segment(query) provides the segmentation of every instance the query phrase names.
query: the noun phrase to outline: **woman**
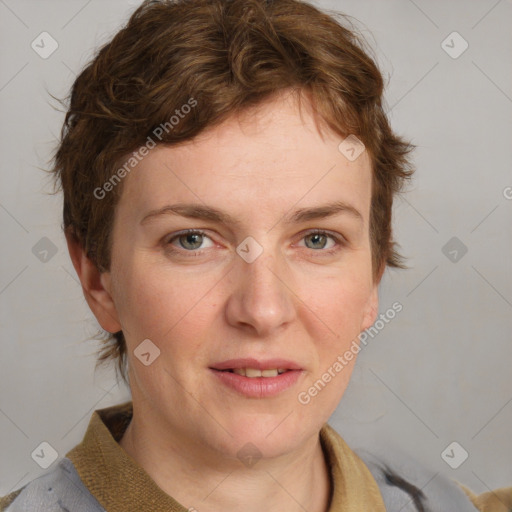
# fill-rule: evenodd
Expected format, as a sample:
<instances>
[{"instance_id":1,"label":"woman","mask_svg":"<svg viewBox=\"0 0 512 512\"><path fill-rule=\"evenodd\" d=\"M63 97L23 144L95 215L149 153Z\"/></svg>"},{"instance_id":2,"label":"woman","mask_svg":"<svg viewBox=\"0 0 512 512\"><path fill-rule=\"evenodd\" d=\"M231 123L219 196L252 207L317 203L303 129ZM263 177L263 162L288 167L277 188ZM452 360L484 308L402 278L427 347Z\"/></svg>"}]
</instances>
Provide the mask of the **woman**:
<instances>
[{"instance_id":1,"label":"woman","mask_svg":"<svg viewBox=\"0 0 512 512\"><path fill-rule=\"evenodd\" d=\"M407 156L412 147L392 132L381 106L383 87L382 76L353 33L308 4L292 0L265 2L260 0L145 2L76 79L53 171L64 192L64 227L70 255L91 309L103 329L110 333L99 361L114 359L131 389L132 402L94 412L83 442L68 453L55 469L3 499L1 510L139 511L187 511L252 510L325 512L367 510L476 510L476 500L455 483L441 478L426 491L419 488L421 468L353 452L327 422L343 395L355 363L360 333L372 325L378 314L378 286L386 266L402 266L391 236L392 199L412 173Z\"/></svg>"}]
</instances>

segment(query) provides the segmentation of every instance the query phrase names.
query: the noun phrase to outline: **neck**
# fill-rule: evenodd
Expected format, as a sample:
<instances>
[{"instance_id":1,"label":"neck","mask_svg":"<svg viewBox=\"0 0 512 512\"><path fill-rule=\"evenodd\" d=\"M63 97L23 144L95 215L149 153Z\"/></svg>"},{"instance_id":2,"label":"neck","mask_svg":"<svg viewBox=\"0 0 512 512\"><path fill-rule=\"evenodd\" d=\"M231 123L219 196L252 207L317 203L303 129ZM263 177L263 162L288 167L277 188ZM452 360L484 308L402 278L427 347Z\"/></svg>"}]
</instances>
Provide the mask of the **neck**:
<instances>
[{"instance_id":1,"label":"neck","mask_svg":"<svg viewBox=\"0 0 512 512\"><path fill-rule=\"evenodd\" d=\"M149 475L162 490L190 510L205 512L218 512L228 510L243 510L247 512L280 512L284 510L291 512L327 512L331 493L329 473L318 434L307 445L276 459L261 459L249 467L232 460L223 459L222 454L204 456L204 450L177 448L185 446L178 440L173 440L168 432L160 432L158 428L142 424L134 415L119 444Z\"/></svg>"}]
</instances>

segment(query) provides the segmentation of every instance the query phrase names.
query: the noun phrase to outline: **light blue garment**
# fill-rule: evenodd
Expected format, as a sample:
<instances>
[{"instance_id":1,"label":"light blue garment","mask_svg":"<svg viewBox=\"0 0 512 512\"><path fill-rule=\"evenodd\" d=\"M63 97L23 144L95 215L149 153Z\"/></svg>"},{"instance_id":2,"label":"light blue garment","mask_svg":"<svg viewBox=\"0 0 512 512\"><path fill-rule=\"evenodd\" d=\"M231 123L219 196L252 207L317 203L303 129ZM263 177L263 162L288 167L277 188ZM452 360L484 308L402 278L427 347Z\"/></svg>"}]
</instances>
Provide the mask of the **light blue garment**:
<instances>
[{"instance_id":1,"label":"light blue garment","mask_svg":"<svg viewBox=\"0 0 512 512\"><path fill-rule=\"evenodd\" d=\"M378 485L382 495L387 512L417 512L421 509L415 505L411 495L397 485L393 485L390 475L396 475L419 489L424 496L422 503L425 512L474 512L478 510L457 483L436 472L429 470L414 459L403 453L397 453L382 455L381 450L378 455L365 449L355 449L354 451L364 462L372 474Z\"/></svg>"},{"instance_id":2,"label":"light blue garment","mask_svg":"<svg viewBox=\"0 0 512 512\"><path fill-rule=\"evenodd\" d=\"M473 512L477 510L456 483L438 474L433 474L414 460L405 456L380 458L362 449L354 450L366 464L379 486L387 512L418 512L419 508L415 506L410 494L390 482L387 476L388 470L398 475L422 491L425 496L423 503L425 512ZM5 512L106 512L84 485L70 460L64 457L54 469L26 485Z\"/></svg>"},{"instance_id":3,"label":"light blue garment","mask_svg":"<svg viewBox=\"0 0 512 512\"><path fill-rule=\"evenodd\" d=\"M28 483L12 503L6 508L4 512L106 512L84 485L70 460L63 457L54 469Z\"/></svg>"}]
</instances>

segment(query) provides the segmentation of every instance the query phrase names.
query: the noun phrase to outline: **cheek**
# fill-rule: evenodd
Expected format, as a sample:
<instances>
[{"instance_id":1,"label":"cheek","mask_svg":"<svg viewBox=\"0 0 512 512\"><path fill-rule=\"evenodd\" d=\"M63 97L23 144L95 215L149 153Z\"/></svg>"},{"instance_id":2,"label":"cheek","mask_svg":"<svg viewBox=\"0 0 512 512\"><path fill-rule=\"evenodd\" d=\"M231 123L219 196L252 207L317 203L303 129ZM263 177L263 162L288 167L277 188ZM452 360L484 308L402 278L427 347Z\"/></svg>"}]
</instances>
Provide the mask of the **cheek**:
<instances>
[{"instance_id":1,"label":"cheek","mask_svg":"<svg viewBox=\"0 0 512 512\"><path fill-rule=\"evenodd\" d=\"M115 269L116 306L128 343L136 344L146 338L153 339L158 346L171 338L187 339L187 347L194 349L194 344L200 344L201 332L210 328L219 312L211 304L212 300L223 302L217 295L222 288L217 273L208 280L208 273L200 275L182 270L173 270L144 259L142 254L136 258L126 259ZM310 334L310 338L329 347L340 348L340 344L351 341L359 334L371 287L371 268L363 254L353 254L348 264L334 270L318 269L314 272L297 271L293 279L295 291L300 300L296 305L297 319ZM294 301L292 293L288 300ZM167 350L173 351L170 345Z\"/></svg>"},{"instance_id":2,"label":"cheek","mask_svg":"<svg viewBox=\"0 0 512 512\"><path fill-rule=\"evenodd\" d=\"M305 305L310 307L313 312L317 322L323 323L328 334L327 341L339 343L347 339L351 340L361 332L365 313L372 289L370 274L363 272L359 273L352 269L348 272L340 272L322 280L308 279L308 283L303 284L309 290L304 300Z\"/></svg>"},{"instance_id":3,"label":"cheek","mask_svg":"<svg viewBox=\"0 0 512 512\"><path fill-rule=\"evenodd\" d=\"M124 265L120 276L121 280L118 287L118 299L116 305L122 324L133 343L146 338L153 339L158 346L171 336L188 337L187 332L192 336L199 329L205 308L208 304L207 290L212 287L203 279L190 280L181 272L168 272L160 266L152 265Z\"/></svg>"},{"instance_id":4,"label":"cheek","mask_svg":"<svg viewBox=\"0 0 512 512\"><path fill-rule=\"evenodd\" d=\"M367 280L353 275L344 277L339 276L324 281L321 286L316 286L305 303L310 307L309 317L310 323L308 328L311 338L314 342L317 361L312 367L312 372L301 390L298 400L301 405L300 413L305 421L310 421L311 415L317 417L320 425L329 418L336 408L347 387L360 350L358 336L362 329L364 313L371 290Z\"/></svg>"}]
</instances>

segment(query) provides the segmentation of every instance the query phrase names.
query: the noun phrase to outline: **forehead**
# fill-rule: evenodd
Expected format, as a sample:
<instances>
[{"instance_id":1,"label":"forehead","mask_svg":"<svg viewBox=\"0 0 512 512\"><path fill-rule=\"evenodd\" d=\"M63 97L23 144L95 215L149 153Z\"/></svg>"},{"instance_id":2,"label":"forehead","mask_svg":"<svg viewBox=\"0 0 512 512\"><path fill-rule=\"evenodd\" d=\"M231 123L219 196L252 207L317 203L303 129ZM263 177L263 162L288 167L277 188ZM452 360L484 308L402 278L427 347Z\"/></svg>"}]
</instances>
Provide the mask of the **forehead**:
<instances>
[{"instance_id":1,"label":"forehead","mask_svg":"<svg viewBox=\"0 0 512 512\"><path fill-rule=\"evenodd\" d=\"M353 203L364 216L368 214L371 191L371 164L366 151L352 162L338 148L344 138L325 128L319 133L316 119L304 101L300 110L295 97L282 95L259 106L230 117L222 123L206 130L194 139L171 147L157 146L139 162L125 179L119 209L124 211L129 204L131 213L135 215L173 202L191 202L234 206L233 213L250 216L258 212L273 212L300 203L300 206L316 205L339 200Z\"/></svg>"}]
</instances>

